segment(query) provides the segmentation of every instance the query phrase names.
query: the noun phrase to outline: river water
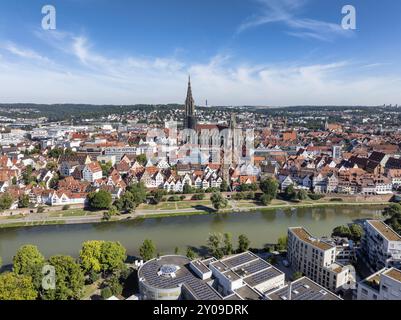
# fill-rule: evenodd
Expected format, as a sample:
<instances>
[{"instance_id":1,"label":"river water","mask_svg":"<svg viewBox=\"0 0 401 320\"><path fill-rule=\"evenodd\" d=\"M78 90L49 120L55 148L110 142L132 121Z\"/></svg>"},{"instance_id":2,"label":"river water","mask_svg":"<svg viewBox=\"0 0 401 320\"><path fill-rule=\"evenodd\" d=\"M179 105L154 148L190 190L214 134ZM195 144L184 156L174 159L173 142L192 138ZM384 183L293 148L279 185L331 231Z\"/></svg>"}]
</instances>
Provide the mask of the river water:
<instances>
[{"instance_id":1,"label":"river water","mask_svg":"<svg viewBox=\"0 0 401 320\"><path fill-rule=\"evenodd\" d=\"M316 236L330 235L333 228L359 219L374 218L379 218L383 206L369 206L337 207L315 208L300 208L292 210L282 210L247 213L215 214L146 219L131 221L95 224L43 226L6 229L0 230L0 255L3 259L3 264L9 264L17 249L24 244L33 244L38 246L40 251L47 257L56 254L66 254L77 257L82 244L85 240L101 240L120 241L127 249L129 255L138 255L138 249L144 239L152 239L157 247L157 251L161 254L173 254L175 247L179 247L181 255L189 245L198 248L205 245L209 234L215 232L228 232L232 234L235 247L239 233L246 234L251 241L251 247L261 247L269 243L276 243L280 236L286 235L288 227L303 226Z\"/></svg>"}]
</instances>

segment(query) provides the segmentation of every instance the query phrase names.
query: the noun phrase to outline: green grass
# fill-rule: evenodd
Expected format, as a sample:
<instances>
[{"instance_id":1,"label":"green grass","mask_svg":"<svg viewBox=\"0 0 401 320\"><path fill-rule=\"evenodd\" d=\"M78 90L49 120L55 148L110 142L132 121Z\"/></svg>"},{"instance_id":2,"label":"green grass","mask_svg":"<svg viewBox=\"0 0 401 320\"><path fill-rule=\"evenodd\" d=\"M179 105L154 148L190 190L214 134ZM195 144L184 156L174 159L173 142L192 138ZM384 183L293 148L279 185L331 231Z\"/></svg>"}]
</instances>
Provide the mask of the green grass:
<instances>
[{"instance_id":1,"label":"green grass","mask_svg":"<svg viewBox=\"0 0 401 320\"><path fill-rule=\"evenodd\" d=\"M20 219L25 217L25 216L21 214L16 214L18 215L7 216L6 219Z\"/></svg>"},{"instance_id":2,"label":"green grass","mask_svg":"<svg viewBox=\"0 0 401 320\"><path fill-rule=\"evenodd\" d=\"M175 202L162 202L156 205L148 204L141 205L138 209L141 210L175 210L176 208L176 206Z\"/></svg>"},{"instance_id":3,"label":"green grass","mask_svg":"<svg viewBox=\"0 0 401 320\"><path fill-rule=\"evenodd\" d=\"M65 210L57 211L49 213L49 217L75 217L91 215L95 215L100 213L102 212L85 211L87 210L81 209L68 209L70 210Z\"/></svg>"},{"instance_id":4,"label":"green grass","mask_svg":"<svg viewBox=\"0 0 401 320\"><path fill-rule=\"evenodd\" d=\"M6 224L0 224L0 229L12 228L23 227L31 227L49 225L59 225L66 224L66 222L65 220L61 220L59 221L48 221L42 222L44 221L26 222L21 222Z\"/></svg>"},{"instance_id":5,"label":"green grass","mask_svg":"<svg viewBox=\"0 0 401 320\"><path fill-rule=\"evenodd\" d=\"M184 216L203 215L214 214L216 213L205 211L197 211L193 212L186 212L178 213L180 212L174 213L167 213L143 215L136 217L135 220L151 219L162 218L173 217L180 216Z\"/></svg>"},{"instance_id":6,"label":"green grass","mask_svg":"<svg viewBox=\"0 0 401 320\"><path fill-rule=\"evenodd\" d=\"M212 208L212 204L211 201L207 200L201 200L197 201L185 201L177 202L177 205L178 209L185 209L194 208L197 206L205 206L211 208Z\"/></svg>"}]
</instances>

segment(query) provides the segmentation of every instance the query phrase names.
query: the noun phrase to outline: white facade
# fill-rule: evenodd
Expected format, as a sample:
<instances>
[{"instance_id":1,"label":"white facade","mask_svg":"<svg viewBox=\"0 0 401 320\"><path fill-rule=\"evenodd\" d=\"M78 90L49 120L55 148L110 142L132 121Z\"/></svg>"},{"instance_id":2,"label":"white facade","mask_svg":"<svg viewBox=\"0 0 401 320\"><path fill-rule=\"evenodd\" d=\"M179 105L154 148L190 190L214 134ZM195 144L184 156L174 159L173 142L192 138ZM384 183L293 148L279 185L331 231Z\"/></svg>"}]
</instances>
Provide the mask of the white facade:
<instances>
[{"instance_id":1,"label":"white facade","mask_svg":"<svg viewBox=\"0 0 401 320\"><path fill-rule=\"evenodd\" d=\"M383 222L380 220L367 220L364 224L364 230L365 232L361 242L361 248L364 255L372 270L375 271L379 270L385 267L389 267L393 266L397 267L401 267L401 237L393 230Z\"/></svg>"},{"instance_id":2,"label":"white facade","mask_svg":"<svg viewBox=\"0 0 401 320\"><path fill-rule=\"evenodd\" d=\"M301 227L288 229L288 248L287 252L288 260L294 269L300 272L326 288L334 292L341 290L342 286L349 283L351 274L348 266L344 266L335 262L336 258L336 246L321 240L312 237L308 231Z\"/></svg>"},{"instance_id":3,"label":"white facade","mask_svg":"<svg viewBox=\"0 0 401 320\"><path fill-rule=\"evenodd\" d=\"M401 300L401 271L397 269L393 268L389 269L388 268L384 268L358 283L357 294L357 300Z\"/></svg>"}]
</instances>

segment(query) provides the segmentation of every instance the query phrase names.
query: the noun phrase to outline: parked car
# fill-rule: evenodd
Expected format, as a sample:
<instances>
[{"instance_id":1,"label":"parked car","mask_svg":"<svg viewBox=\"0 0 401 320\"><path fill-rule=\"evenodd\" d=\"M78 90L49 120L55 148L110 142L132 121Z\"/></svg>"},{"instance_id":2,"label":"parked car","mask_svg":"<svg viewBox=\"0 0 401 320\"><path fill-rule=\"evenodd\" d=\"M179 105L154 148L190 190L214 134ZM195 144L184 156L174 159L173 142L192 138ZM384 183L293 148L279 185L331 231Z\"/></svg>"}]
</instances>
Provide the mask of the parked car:
<instances>
[{"instance_id":1,"label":"parked car","mask_svg":"<svg viewBox=\"0 0 401 320\"><path fill-rule=\"evenodd\" d=\"M285 267L289 267L290 264L289 264L288 260L283 260L282 262Z\"/></svg>"}]
</instances>

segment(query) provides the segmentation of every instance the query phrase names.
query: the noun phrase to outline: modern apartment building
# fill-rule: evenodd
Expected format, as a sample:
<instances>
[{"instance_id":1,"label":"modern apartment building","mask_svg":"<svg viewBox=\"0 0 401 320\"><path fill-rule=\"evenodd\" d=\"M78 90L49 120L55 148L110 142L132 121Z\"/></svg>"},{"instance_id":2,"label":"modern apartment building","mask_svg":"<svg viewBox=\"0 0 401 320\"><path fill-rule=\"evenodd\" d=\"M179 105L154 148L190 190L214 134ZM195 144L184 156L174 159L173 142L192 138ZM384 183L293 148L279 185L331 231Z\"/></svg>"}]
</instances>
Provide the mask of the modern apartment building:
<instances>
[{"instance_id":1,"label":"modern apartment building","mask_svg":"<svg viewBox=\"0 0 401 320\"><path fill-rule=\"evenodd\" d=\"M364 224L364 235L361 242L361 251L366 261L369 265L372 271L374 272L386 267L392 267L401 268L401 236L399 235L381 220L367 220Z\"/></svg>"},{"instance_id":2,"label":"modern apartment building","mask_svg":"<svg viewBox=\"0 0 401 320\"><path fill-rule=\"evenodd\" d=\"M358 283L357 290L357 300L401 300L401 271L397 269L393 268L384 268L365 279Z\"/></svg>"},{"instance_id":3,"label":"modern apartment building","mask_svg":"<svg viewBox=\"0 0 401 320\"><path fill-rule=\"evenodd\" d=\"M336 261L336 246L325 241L313 237L307 230L302 227L288 228L288 248L287 252L288 260L294 270L298 271L324 287L334 292L339 292L343 290L345 285L351 284L351 266L344 266Z\"/></svg>"}]
</instances>

